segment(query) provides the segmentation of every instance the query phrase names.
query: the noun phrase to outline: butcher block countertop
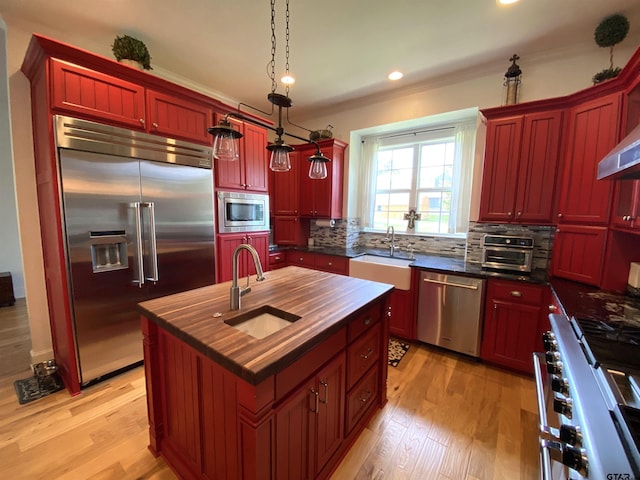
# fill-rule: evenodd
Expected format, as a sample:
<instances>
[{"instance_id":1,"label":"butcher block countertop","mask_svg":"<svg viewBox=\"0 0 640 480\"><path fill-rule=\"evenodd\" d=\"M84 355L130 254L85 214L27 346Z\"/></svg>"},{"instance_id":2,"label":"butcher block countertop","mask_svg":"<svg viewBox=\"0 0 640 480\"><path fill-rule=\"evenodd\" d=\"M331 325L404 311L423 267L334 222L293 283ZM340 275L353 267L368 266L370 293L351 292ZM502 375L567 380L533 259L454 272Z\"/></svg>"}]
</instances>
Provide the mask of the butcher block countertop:
<instances>
[{"instance_id":1,"label":"butcher block countertop","mask_svg":"<svg viewBox=\"0 0 640 480\"><path fill-rule=\"evenodd\" d=\"M231 282L222 283L143 302L138 305L138 309L144 316L200 352L251 384L256 385L285 368L364 311L366 306L390 293L393 289L392 285L292 266L264 273L266 280L255 282L255 275L251 277L251 292L241 297L241 310L231 311L229 307L229 293ZM241 315L265 305L299 316L298 320L278 331L262 339L257 339L225 323ZM246 277L237 282L242 287L246 286Z\"/></svg>"}]
</instances>

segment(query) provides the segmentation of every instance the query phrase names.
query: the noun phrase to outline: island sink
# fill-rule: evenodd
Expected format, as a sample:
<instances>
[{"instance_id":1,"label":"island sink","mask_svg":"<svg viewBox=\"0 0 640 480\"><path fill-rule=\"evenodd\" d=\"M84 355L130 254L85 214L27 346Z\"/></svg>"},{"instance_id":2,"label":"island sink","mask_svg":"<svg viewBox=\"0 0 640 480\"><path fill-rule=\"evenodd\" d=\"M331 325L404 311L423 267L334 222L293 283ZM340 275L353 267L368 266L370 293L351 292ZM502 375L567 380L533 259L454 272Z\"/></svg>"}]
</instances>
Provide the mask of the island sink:
<instances>
[{"instance_id":1,"label":"island sink","mask_svg":"<svg viewBox=\"0 0 640 480\"><path fill-rule=\"evenodd\" d=\"M241 331L257 339L262 339L290 325L301 317L265 304L264 306L254 309L228 320L225 320L224 323Z\"/></svg>"}]
</instances>

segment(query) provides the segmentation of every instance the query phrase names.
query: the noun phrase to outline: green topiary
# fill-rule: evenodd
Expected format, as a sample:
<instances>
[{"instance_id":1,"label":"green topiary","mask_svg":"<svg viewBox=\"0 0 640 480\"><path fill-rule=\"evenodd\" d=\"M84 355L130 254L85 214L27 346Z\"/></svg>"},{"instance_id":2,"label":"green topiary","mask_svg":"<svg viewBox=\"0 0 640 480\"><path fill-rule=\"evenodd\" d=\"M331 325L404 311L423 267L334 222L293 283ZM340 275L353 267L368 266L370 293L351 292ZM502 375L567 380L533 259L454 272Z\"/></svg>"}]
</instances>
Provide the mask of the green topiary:
<instances>
[{"instance_id":1,"label":"green topiary","mask_svg":"<svg viewBox=\"0 0 640 480\"><path fill-rule=\"evenodd\" d=\"M118 61L123 59L127 59L139 62L145 70L151 70L152 68L150 64L151 57L145 44L140 40L134 37L127 35L117 36L112 45L112 50L115 57Z\"/></svg>"},{"instance_id":2,"label":"green topiary","mask_svg":"<svg viewBox=\"0 0 640 480\"><path fill-rule=\"evenodd\" d=\"M602 48L610 47L610 67L599 72L592 77L593 84L596 84L608 79L616 77L620 73L621 68L613 66L613 46L624 40L628 33L630 25L628 20L624 15L618 14L613 14L602 20L595 30L594 34L594 38L597 45Z\"/></svg>"}]
</instances>

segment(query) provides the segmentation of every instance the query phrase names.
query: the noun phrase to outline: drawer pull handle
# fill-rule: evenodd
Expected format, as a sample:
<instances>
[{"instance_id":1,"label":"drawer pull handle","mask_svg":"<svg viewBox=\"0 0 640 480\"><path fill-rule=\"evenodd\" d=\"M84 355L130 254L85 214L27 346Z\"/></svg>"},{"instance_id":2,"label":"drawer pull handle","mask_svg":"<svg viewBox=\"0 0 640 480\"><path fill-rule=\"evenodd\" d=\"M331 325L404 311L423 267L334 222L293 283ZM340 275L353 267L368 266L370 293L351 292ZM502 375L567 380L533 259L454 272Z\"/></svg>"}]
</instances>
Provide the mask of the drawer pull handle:
<instances>
[{"instance_id":1,"label":"drawer pull handle","mask_svg":"<svg viewBox=\"0 0 640 480\"><path fill-rule=\"evenodd\" d=\"M312 407L311 412L317 414L319 413L319 392L316 390L312 388L311 391L311 392L315 397L314 401L315 399L314 405L315 403L315 409L313 409Z\"/></svg>"},{"instance_id":2,"label":"drawer pull handle","mask_svg":"<svg viewBox=\"0 0 640 480\"><path fill-rule=\"evenodd\" d=\"M369 399L370 399L372 394L370 390L366 390L365 395L360 398L361 403L363 404L367 403Z\"/></svg>"},{"instance_id":3,"label":"drawer pull handle","mask_svg":"<svg viewBox=\"0 0 640 480\"><path fill-rule=\"evenodd\" d=\"M362 354L360 355L362 359L367 360L369 357L373 352L372 348L370 346L367 350L366 354Z\"/></svg>"},{"instance_id":4,"label":"drawer pull handle","mask_svg":"<svg viewBox=\"0 0 640 480\"><path fill-rule=\"evenodd\" d=\"M328 262L328 266L332 267L330 266L332 266L332 262Z\"/></svg>"},{"instance_id":5,"label":"drawer pull handle","mask_svg":"<svg viewBox=\"0 0 640 480\"><path fill-rule=\"evenodd\" d=\"M522 292L518 291L511 291L510 294L511 296L516 297L522 297Z\"/></svg>"},{"instance_id":6,"label":"drawer pull handle","mask_svg":"<svg viewBox=\"0 0 640 480\"><path fill-rule=\"evenodd\" d=\"M281 258L282 257L277 256L276 255L275 260L279 261Z\"/></svg>"},{"instance_id":7,"label":"drawer pull handle","mask_svg":"<svg viewBox=\"0 0 640 480\"><path fill-rule=\"evenodd\" d=\"M320 399L320 403L327 404L328 402L328 383L324 380L320 380L320 384L324 387L324 400Z\"/></svg>"},{"instance_id":8,"label":"drawer pull handle","mask_svg":"<svg viewBox=\"0 0 640 480\"><path fill-rule=\"evenodd\" d=\"M557 307L554 305L549 305L549 307L548 308L550 312L554 312L557 311Z\"/></svg>"}]
</instances>

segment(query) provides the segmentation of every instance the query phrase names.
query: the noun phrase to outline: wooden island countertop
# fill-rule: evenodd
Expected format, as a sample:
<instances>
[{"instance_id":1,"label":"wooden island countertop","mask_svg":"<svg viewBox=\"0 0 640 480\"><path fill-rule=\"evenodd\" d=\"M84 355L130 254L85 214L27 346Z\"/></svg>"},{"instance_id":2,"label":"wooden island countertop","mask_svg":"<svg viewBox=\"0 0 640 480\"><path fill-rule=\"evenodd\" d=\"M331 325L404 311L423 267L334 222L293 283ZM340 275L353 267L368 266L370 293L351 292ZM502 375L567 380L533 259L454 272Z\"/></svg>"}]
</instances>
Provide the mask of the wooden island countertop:
<instances>
[{"instance_id":1,"label":"wooden island countertop","mask_svg":"<svg viewBox=\"0 0 640 480\"><path fill-rule=\"evenodd\" d=\"M257 283L252 275L250 285L252 291L241 297L240 310L230 311L229 298L230 281L143 302L137 307L143 315L205 356L213 360L237 376L254 385L279 372L345 325L349 320L360 314L368 304L391 293L393 285L364 280L292 266L265 273L266 280ZM237 317L265 305L270 306L300 317L297 321L262 339L255 338L226 323ZM246 286L246 277L238 281L241 287Z\"/></svg>"}]
</instances>

